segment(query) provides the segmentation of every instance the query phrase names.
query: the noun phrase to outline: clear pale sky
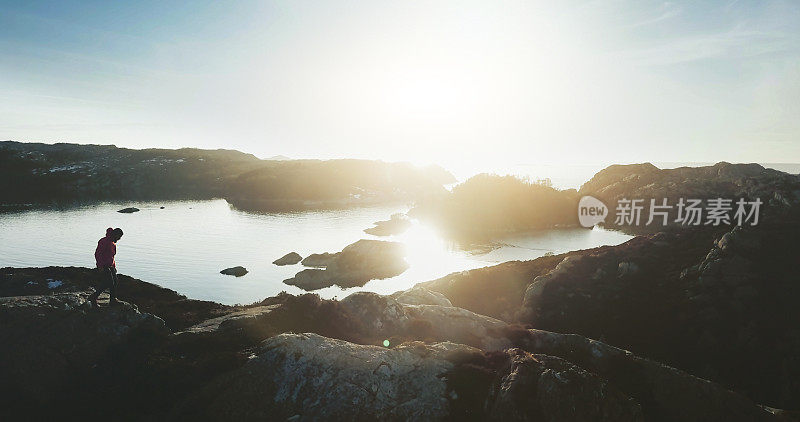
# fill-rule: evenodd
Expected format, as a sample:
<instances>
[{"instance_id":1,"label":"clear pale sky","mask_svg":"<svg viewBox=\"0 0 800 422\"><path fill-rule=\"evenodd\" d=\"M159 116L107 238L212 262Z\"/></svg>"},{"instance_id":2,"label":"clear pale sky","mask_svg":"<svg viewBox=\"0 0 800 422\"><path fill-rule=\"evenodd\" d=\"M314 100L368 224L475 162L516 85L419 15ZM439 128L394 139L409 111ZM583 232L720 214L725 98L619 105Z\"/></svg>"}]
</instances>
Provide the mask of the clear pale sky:
<instances>
[{"instance_id":1,"label":"clear pale sky","mask_svg":"<svg viewBox=\"0 0 800 422\"><path fill-rule=\"evenodd\" d=\"M424 162L574 163L668 161L800 162L800 2L794 1L477 1L282 1L278 2L158 1L56 1L0 1L0 139L52 142L101 143L132 147L170 147L235 148L264 157L281 154L297 158L357 157Z\"/></svg>"}]
</instances>

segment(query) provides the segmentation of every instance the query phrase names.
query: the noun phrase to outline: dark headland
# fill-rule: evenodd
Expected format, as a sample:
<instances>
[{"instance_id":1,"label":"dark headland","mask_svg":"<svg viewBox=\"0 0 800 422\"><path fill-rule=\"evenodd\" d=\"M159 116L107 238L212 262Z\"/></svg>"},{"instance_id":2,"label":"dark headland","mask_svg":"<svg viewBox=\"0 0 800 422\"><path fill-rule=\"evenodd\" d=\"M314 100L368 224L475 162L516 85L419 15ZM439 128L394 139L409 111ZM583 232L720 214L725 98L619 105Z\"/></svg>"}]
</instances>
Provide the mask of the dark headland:
<instances>
[{"instance_id":1,"label":"dark headland","mask_svg":"<svg viewBox=\"0 0 800 422\"><path fill-rule=\"evenodd\" d=\"M429 195L440 194L444 185L456 181L451 174L439 167L418 167L411 164L349 159L329 160L262 160L252 155L233 150L171 149L127 149L109 145L45 144L2 141L0 145L0 201L4 209L25 208L52 205L58 206L101 200L125 200L203 199L222 198L240 208L253 211L285 211L316 208L334 208L415 201Z\"/></svg>"}]
</instances>

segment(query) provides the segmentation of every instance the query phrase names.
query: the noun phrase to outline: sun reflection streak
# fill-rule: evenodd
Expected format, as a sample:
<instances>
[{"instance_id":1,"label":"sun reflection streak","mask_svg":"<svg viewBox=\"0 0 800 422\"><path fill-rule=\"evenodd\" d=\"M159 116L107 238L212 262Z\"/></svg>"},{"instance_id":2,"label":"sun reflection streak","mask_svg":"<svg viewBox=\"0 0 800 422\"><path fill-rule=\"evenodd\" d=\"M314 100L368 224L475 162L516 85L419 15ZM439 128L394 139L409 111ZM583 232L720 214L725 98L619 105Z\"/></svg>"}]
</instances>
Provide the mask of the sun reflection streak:
<instances>
[{"instance_id":1,"label":"sun reflection streak","mask_svg":"<svg viewBox=\"0 0 800 422\"><path fill-rule=\"evenodd\" d=\"M391 237L391 240L403 243L406 247L407 254L406 259L410 266L409 272L411 276L418 274L422 276L433 273L444 274L456 271L466 266L473 267L476 260L462 254L453 254L453 242L445 239L436 228L412 218L412 225L406 232Z\"/></svg>"}]
</instances>

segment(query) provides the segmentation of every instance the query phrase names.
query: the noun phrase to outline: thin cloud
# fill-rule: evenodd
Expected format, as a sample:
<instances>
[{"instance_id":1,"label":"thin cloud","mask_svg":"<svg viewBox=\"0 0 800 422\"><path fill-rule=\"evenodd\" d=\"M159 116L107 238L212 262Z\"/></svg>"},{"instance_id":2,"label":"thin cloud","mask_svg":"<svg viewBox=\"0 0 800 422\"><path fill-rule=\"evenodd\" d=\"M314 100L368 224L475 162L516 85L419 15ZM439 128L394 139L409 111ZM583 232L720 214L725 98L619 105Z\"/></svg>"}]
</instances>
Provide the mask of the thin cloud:
<instances>
[{"instance_id":1,"label":"thin cloud","mask_svg":"<svg viewBox=\"0 0 800 422\"><path fill-rule=\"evenodd\" d=\"M730 12L739 2L739 0L732 0L725 5L724 9L726 12Z\"/></svg>"},{"instance_id":2,"label":"thin cloud","mask_svg":"<svg viewBox=\"0 0 800 422\"><path fill-rule=\"evenodd\" d=\"M658 15L635 23L630 25L629 28L635 28L647 26L655 24L678 16L683 13L683 8L671 2L664 2L661 7Z\"/></svg>"},{"instance_id":3,"label":"thin cloud","mask_svg":"<svg viewBox=\"0 0 800 422\"><path fill-rule=\"evenodd\" d=\"M0 125L0 130L23 130L36 129L59 130L76 131L97 128L108 128L112 129L127 128L160 128L166 125L162 123L140 122L132 122L130 123L70 123L28 124Z\"/></svg>"},{"instance_id":4,"label":"thin cloud","mask_svg":"<svg viewBox=\"0 0 800 422\"><path fill-rule=\"evenodd\" d=\"M680 38L654 47L623 52L620 56L640 65L652 66L678 64L702 60L717 59L746 59L768 54L782 53L797 50L798 42L798 36L775 32L769 32L746 30L734 30L724 32Z\"/></svg>"}]
</instances>

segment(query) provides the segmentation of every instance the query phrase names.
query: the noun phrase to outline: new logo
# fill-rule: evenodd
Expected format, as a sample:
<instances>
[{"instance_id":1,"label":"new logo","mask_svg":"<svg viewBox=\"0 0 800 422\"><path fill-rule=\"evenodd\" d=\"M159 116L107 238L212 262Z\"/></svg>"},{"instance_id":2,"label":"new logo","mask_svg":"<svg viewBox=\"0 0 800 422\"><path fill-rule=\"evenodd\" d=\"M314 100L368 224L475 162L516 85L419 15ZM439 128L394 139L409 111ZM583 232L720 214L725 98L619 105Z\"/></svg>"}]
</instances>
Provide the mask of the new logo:
<instances>
[{"instance_id":1,"label":"new logo","mask_svg":"<svg viewBox=\"0 0 800 422\"><path fill-rule=\"evenodd\" d=\"M579 223L584 227L590 228L601 222L604 222L609 212L608 207L600 200L591 196L584 196L579 200L578 213Z\"/></svg>"}]
</instances>

